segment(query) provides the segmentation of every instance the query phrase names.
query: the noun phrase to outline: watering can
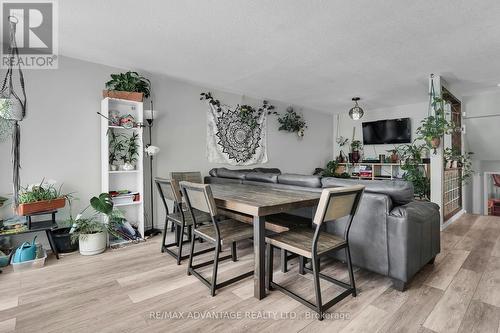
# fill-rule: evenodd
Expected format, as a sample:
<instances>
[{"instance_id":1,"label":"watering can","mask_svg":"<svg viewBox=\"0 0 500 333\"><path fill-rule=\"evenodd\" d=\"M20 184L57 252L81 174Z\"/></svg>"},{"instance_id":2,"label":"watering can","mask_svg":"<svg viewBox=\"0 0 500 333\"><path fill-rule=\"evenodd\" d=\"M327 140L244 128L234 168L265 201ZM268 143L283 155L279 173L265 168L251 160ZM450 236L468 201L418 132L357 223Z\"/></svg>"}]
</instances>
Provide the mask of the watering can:
<instances>
[{"instance_id":1,"label":"watering can","mask_svg":"<svg viewBox=\"0 0 500 333\"><path fill-rule=\"evenodd\" d=\"M31 244L28 242L24 242L21 246L16 249L13 259L13 263L18 263L33 260L36 258L36 250L37 248L35 243L36 237L37 236L35 236Z\"/></svg>"}]
</instances>

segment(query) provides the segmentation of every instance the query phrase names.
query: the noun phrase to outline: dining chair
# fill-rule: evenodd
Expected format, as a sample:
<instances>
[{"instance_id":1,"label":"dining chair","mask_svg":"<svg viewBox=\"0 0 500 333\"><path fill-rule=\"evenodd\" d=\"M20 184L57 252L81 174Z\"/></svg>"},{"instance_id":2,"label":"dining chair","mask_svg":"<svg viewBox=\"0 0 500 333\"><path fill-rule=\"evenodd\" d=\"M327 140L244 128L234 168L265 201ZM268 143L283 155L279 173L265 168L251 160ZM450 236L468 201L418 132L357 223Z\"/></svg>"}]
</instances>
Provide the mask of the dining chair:
<instances>
[{"instance_id":1,"label":"dining chair","mask_svg":"<svg viewBox=\"0 0 500 333\"><path fill-rule=\"evenodd\" d=\"M183 206L179 184L175 179L171 179L155 178L155 182L166 212L165 225L163 231L161 247L161 253L166 252L177 259L177 264L180 265L181 261L188 258L188 255L182 255L183 244L191 242L193 221L190 213L186 212ZM169 220L174 227L175 235L175 239L173 243L165 244ZM198 223L207 223L210 219L210 215L199 212L196 216ZM170 213L167 201L172 201L175 209L172 213ZM197 255L214 250L213 248L194 253ZM177 251L171 250L172 247L178 247ZM187 240L183 239L186 234L187 236Z\"/></svg>"},{"instance_id":2,"label":"dining chair","mask_svg":"<svg viewBox=\"0 0 500 333\"><path fill-rule=\"evenodd\" d=\"M356 186L331 188L324 189L321 194L320 201L313 220L315 230L306 228L294 229L287 232L266 237L267 259L267 286L269 290L277 289L305 305L318 313L318 319L322 321L324 312L329 308L349 295L356 296L356 290L349 246L349 231L365 187L357 184ZM273 281L273 248L280 248L299 255L299 274L312 273L314 282L316 304L313 303L280 285ZM320 258L335 251L344 249L345 253L350 282L349 284L320 273ZM320 278L347 289L342 293L326 303L322 302L320 283ZM343 237L327 233L322 231L324 224L333 223L342 219L346 221ZM310 259L312 270L305 267L305 258Z\"/></svg>"},{"instance_id":3,"label":"dining chair","mask_svg":"<svg viewBox=\"0 0 500 333\"><path fill-rule=\"evenodd\" d=\"M185 171L181 172L170 172L170 179L176 180L178 184L180 181L185 181L197 183L203 183L201 172L197 171ZM171 228L172 233L174 230L174 224L172 223ZM175 206L173 210L176 210Z\"/></svg>"},{"instance_id":4,"label":"dining chair","mask_svg":"<svg viewBox=\"0 0 500 333\"><path fill-rule=\"evenodd\" d=\"M216 290L245 278L253 275L253 270L239 275L223 282L217 284L217 274L219 262L230 259L235 262L237 261L236 242L254 237L253 236L253 227L242 222L232 219L221 218L218 214L217 209L210 185L182 181L180 185L182 191L193 220L193 236L191 240L190 256L189 257L187 274L195 276L211 290L211 296L215 296ZM198 236L215 245L214 259L209 261L193 265L193 261L195 245L195 236ZM207 266L213 264L213 269L212 276L210 281L197 272L196 269ZM197 212L209 213L212 224L200 225L196 217ZM220 258L221 247L225 245L231 245L231 255Z\"/></svg>"}]
</instances>

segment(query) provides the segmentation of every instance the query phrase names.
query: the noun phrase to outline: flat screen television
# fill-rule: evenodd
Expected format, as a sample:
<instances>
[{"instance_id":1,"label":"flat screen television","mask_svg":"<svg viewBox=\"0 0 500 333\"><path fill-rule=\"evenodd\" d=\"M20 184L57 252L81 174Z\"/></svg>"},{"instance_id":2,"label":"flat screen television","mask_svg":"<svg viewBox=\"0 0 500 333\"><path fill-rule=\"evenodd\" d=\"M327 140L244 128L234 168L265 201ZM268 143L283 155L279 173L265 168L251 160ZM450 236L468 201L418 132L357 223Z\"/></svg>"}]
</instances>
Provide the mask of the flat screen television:
<instances>
[{"instance_id":1,"label":"flat screen television","mask_svg":"<svg viewBox=\"0 0 500 333\"><path fill-rule=\"evenodd\" d=\"M397 119L382 120L370 122L362 122L363 138L363 145L381 144L411 143L411 123L410 118L401 118Z\"/></svg>"}]
</instances>

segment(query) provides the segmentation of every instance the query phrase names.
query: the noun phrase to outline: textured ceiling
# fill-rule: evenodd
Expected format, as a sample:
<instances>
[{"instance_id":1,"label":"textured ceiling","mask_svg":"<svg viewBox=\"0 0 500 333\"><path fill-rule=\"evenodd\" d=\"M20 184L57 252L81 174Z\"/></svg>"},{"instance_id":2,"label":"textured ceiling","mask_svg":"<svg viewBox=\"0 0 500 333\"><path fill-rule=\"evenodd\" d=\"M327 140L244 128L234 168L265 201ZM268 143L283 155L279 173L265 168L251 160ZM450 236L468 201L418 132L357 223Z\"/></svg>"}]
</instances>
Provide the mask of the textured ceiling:
<instances>
[{"instance_id":1,"label":"textured ceiling","mask_svg":"<svg viewBox=\"0 0 500 333\"><path fill-rule=\"evenodd\" d=\"M428 73L442 74L457 95L470 95L482 90L500 89L496 86L500 81L500 0L465 1L461 0L422 1L396 0L375 1L371 0L341 1L299 0L84 0L59 0L60 33L60 54L98 63L159 73L242 94L279 100L332 112L342 111L351 106L351 96L359 95L362 99L364 110L425 101Z\"/></svg>"}]
</instances>

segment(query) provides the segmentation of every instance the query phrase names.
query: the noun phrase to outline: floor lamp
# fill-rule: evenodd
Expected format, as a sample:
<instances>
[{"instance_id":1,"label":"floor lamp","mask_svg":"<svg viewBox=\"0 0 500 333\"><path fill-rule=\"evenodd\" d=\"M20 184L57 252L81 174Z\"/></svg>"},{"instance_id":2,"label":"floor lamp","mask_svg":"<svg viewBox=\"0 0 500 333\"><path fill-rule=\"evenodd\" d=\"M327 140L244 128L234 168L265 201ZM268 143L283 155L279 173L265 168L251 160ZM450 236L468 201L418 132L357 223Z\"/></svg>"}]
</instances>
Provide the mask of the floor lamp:
<instances>
[{"instance_id":1,"label":"floor lamp","mask_svg":"<svg viewBox=\"0 0 500 333\"><path fill-rule=\"evenodd\" d=\"M151 221L151 228L144 231L145 236L153 236L161 233L161 230L154 228L154 198L153 175L153 160L154 156L158 154L161 148L152 145L152 130L154 119L158 112L153 108L153 101L151 101L151 110L144 110L144 117L147 122L147 126L149 129L149 143L145 147L145 151L149 158L149 166L150 172L149 176L150 180L150 199Z\"/></svg>"}]
</instances>

